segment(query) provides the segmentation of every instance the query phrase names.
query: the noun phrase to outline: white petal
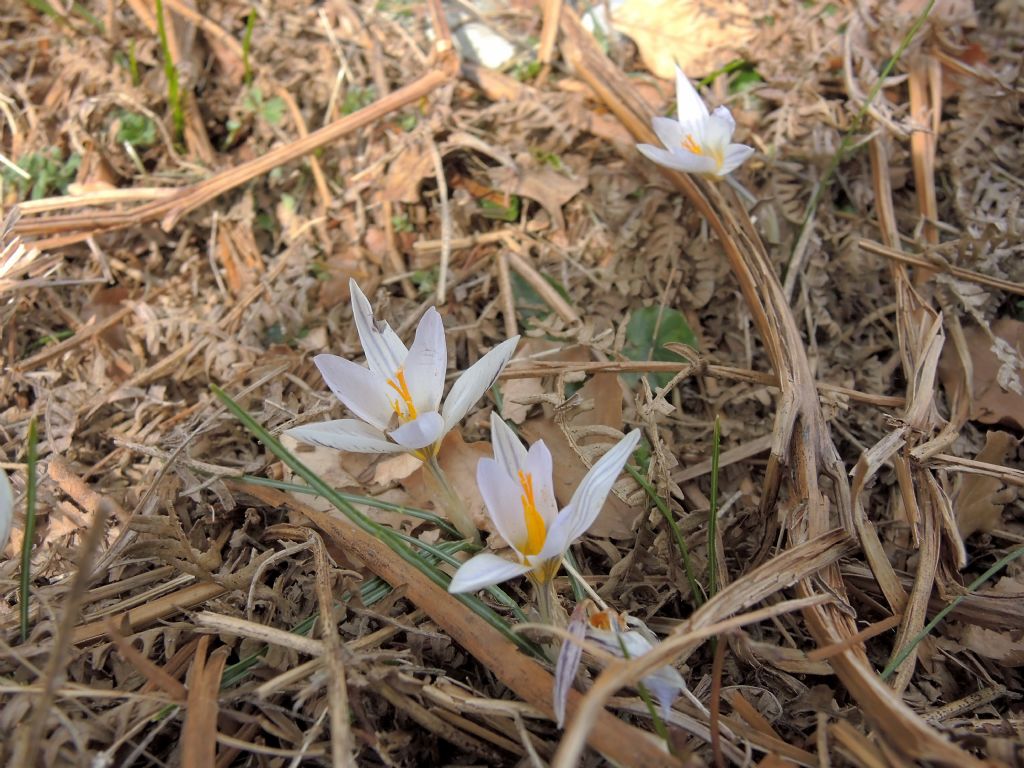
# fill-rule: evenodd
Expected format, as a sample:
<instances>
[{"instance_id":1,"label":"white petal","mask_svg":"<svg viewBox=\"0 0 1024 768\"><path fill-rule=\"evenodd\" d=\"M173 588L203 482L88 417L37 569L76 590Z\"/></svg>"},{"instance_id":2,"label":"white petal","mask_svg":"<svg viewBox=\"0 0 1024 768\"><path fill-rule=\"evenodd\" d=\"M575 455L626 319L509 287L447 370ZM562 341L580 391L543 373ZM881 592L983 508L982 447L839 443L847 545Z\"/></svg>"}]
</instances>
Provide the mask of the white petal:
<instances>
[{"instance_id":1,"label":"white petal","mask_svg":"<svg viewBox=\"0 0 1024 768\"><path fill-rule=\"evenodd\" d=\"M610 491L623 467L638 443L641 435L640 430L633 430L595 463L580 483L568 505L561 511L548 533L548 540L538 558L550 557L567 549L569 545L590 527L600 512Z\"/></svg>"},{"instance_id":2,"label":"white petal","mask_svg":"<svg viewBox=\"0 0 1024 768\"><path fill-rule=\"evenodd\" d=\"M396 429L388 433L389 437L405 449L411 451L418 450L432 445L441 439L446 432L443 419L435 410L420 414L416 419L403 424Z\"/></svg>"},{"instance_id":3,"label":"white petal","mask_svg":"<svg viewBox=\"0 0 1024 768\"><path fill-rule=\"evenodd\" d=\"M670 666L664 666L655 670L652 674L642 678L642 682L654 696L658 700L663 718L668 719L670 710L674 702L685 689L685 682L677 670Z\"/></svg>"},{"instance_id":4,"label":"white petal","mask_svg":"<svg viewBox=\"0 0 1024 768\"><path fill-rule=\"evenodd\" d=\"M705 119L708 115L708 109L692 84L677 64L676 69L676 96L678 112L679 123Z\"/></svg>"},{"instance_id":5,"label":"white petal","mask_svg":"<svg viewBox=\"0 0 1024 768\"><path fill-rule=\"evenodd\" d=\"M685 139L686 135L681 124L677 121L670 118L662 117L655 117L652 121L652 127L658 138L669 151L674 152L681 148Z\"/></svg>"},{"instance_id":6,"label":"white petal","mask_svg":"<svg viewBox=\"0 0 1024 768\"><path fill-rule=\"evenodd\" d=\"M387 440L383 432L362 421L351 419L342 419L295 427L284 432L299 441L344 451L382 454L404 452L405 448Z\"/></svg>"},{"instance_id":7,"label":"white petal","mask_svg":"<svg viewBox=\"0 0 1024 768\"><path fill-rule=\"evenodd\" d=\"M484 458L477 463L477 484L495 528L504 540L518 552L527 540L527 532L523 507L521 499L522 488L518 481L513 477L495 460Z\"/></svg>"},{"instance_id":8,"label":"white petal","mask_svg":"<svg viewBox=\"0 0 1024 768\"><path fill-rule=\"evenodd\" d=\"M543 440L539 440L530 447L524 471L531 476L534 490L534 499L537 509L544 521L546 527L550 527L556 518L558 510L553 484L553 463L551 454Z\"/></svg>"},{"instance_id":9,"label":"white petal","mask_svg":"<svg viewBox=\"0 0 1024 768\"><path fill-rule=\"evenodd\" d=\"M448 588L451 593L459 593L474 592L485 587L495 585L524 574L531 570L530 566L510 561L489 553L482 553L475 556L462 565L456 572Z\"/></svg>"},{"instance_id":10,"label":"white petal","mask_svg":"<svg viewBox=\"0 0 1024 768\"><path fill-rule=\"evenodd\" d=\"M385 429L394 412L387 394L389 390L379 376L365 367L338 356L329 354L320 354L315 357L314 361L325 382L338 399L358 417L380 429Z\"/></svg>"},{"instance_id":11,"label":"white petal","mask_svg":"<svg viewBox=\"0 0 1024 768\"><path fill-rule=\"evenodd\" d=\"M756 151L753 147L741 144L730 144L726 150L724 163L719 173L723 175L730 173L744 163Z\"/></svg>"},{"instance_id":12,"label":"white petal","mask_svg":"<svg viewBox=\"0 0 1024 768\"><path fill-rule=\"evenodd\" d=\"M469 410L495 381L511 357L519 340L519 335L503 342L486 354L460 376L451 389L445 401L442 412L447 430L451 429L461 421Z\"/></svg>"},{"instance_id":13,"label":"white petal","mask_svg":"<svg viewBox=\"0 0 1024 768\"><path fill-rule=\"evenodd\" d=\"M682 149L677 152L672 152L646 144L641 144L636 147L644 156L656 163L676 170L688 173L712 173L718 166L712 158L694 154Z\"/></svg>"},{"instance_id":14,"label":"white petal","mask_svg":"<svg viewBox=\"0 0 1024 768\"><path fill-rule=\"evenodd\" d=\"M554 677L553 706L556 716L557 726L561 728L564 722L566 704L582 655L582 645L565 638L562 645L557 659ZM578 640L582 640L586 634L587 624L585 603L579 603L574 610L569 622L567 629L571 636Z\"/></svg>"},{"instance_id":15,"label":"white petal","mask_svg":"<svg viewBox=\"0 0 1024 768\"><path fill-rule=\"evenodd\" d=\"M730 110L725 106L723 105L716 108L711 114L712 117L725 121L730 127L730 137L735 128L735 121L731 114Z\"/></svg>"},{"instance_id":16,"label":"white petal","mask_svg":"<svg viewBox=\"0 0 1024 768\"><path fill-rule=\"evenodd\" d=\"M408 353L405 346L386 322L379 323L374 319L372 307L354 279L350 279L350 290L353 316L359 338L370 369L386 380L393 377L396 371L402 366Z\"/></svg>"},{"instance_id":17,"label":"white petal","mask_svg":"<svg viewBox=\"0 0 1024 768\"><path fill-rule=\"evenodd\" d=\"M0 554L6 546L13 525L14 509L14 494L8 478L4 470L0 468Z\"/></svg>"},{"instance_id":18,"label":"white petal","mask_svg":"<svg viewBox=\"0 0 1024 768\"><path fill-rule=\"evenodd\" d=\"M725 154L734 129L734 122L724 119L716 114L709 118L705 127L703 140L705 149L708 153L721 159L724 165Z\"/></svg>"},{"instance_id":19,"label":"white petal","mask_svg":"<svg viewBox=\"0 0 1024 768\"><path fill-rule=\"evenodd\" d=\"M447 364L447 355L444 329L441 317L436 308L430 307L419 322L414 341L404 362L405 377L417 411L438 411L441 400Z\"/></svg>"},{"instance_id":20,"label":"white petal","mask_svg":"<svg viewBox=\"0 0 1024 768\"><path fill-rule=\"evenodd\" d=\"M653 649L653 643L637 631L614 631L598 630L591 627L587 632L587 637L594 641L614 655L634 659L643 655ZM672 704L685 688L685 681L675 668L667 665L657 669L641 681L659 701L663 717L667 718Z\"/></svg>"},{"instance_id":21,"label":"white petal","mask_svg":"<svg viewBox=\"0 0 1024 768\"><path fill-rule=\"evenodd\" d=\"M494 456L498 464L512 477L517 477L519 471L524 470L527 457L527 451L518 437L502 418L497 415L496 411L491 412L491 439Z\"/></svg>"}]
</instances>

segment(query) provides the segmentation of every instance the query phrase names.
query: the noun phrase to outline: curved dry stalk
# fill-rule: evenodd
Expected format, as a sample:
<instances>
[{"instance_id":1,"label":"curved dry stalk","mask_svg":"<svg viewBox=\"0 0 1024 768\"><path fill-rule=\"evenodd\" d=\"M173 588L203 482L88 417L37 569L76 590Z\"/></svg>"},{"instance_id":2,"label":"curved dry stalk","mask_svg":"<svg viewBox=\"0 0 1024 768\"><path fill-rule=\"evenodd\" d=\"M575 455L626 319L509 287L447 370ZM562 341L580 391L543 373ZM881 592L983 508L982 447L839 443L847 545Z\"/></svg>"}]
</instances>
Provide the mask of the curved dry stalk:
<instances>
[{"instance_id":1,"label":"curved dry stalk","mask_svg":"<svg viewBox=\"0 0 1024 768\"><path fill-rule=\"evenodd\" d=\"M264 487L236 485L237 489L271 504L286 506L305 516L324 534L327 541L359 559L367 569L396 587L404 587L406 596L519 697L553 720L554 716L551 698L554 683L552 675L535 661L522 653L494 628L484 622L455 597L423 576L421 572L399 557L383 542L368 533L333 516L308 507L284 492ZM599 713L598 728L584 737L598 751L620 764L672 768L678 764L672 756L663 751L662 744L653 735L629 725L608 713ZM566 711L573 714L581 707L583 695L571 690Z\"/></svg>"},{"instance_id":2,"label":"curved dry stalk","mask_svg":"<svg viewBox=\"0 0 1024 768\"><path fill-rule=\"evenodd\" d=\"M791 547L810 541L830 528L830 508L834 508L845 531L856 532L849 481L820 406L803 340L763 244L739 200L689 177L662 168L663 172L707 221L718 236L780 382L781 400L776 416L773 444L764 482L761 510L766 520L773 518L782 483L789 485L791 497L802 504L784 523ZM849 646L830 660L840 679L889 748L902 755L953 765L978 764L973 758L946 739L909 708L896 693L879 679L861 647ZM569 8L561 15L565 58L638 141L654 142L650 109L629 85L622 73L601 54ZM808 628L820 647L846 642L857 630L848 605L811 605L802 610ZM831 564L816 572L817 580L828 591L844 600L845 588L837 565ZM816 583L807 577L797 584L797 594L809 599L816 596ZM827 496L818 482L823 475L830 481L831 491Z\"/></svg>"}]
</instances>

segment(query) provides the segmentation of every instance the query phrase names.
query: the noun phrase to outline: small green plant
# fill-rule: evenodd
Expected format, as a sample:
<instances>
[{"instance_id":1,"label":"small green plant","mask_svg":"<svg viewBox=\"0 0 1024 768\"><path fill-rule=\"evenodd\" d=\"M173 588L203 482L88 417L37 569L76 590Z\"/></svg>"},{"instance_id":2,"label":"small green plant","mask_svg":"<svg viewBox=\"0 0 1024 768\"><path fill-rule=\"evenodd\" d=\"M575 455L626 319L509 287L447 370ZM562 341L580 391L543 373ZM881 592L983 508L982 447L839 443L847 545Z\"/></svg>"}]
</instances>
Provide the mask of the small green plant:
<instances>
[{"instance_id":1,"label":"small green plant","mask_svg":"<svg viewBox=\"0 0 1024 768\"><path fill-rule=\"evenodd\" d=\"M486 218L508 222L510 223L518 221L520 214L521 202L519 197L515 195L508 195L506 203L483 197L480 201L482 215Z\"/></svg>"},{"instance_id":2,"label":"small green plant","mask_svg":"<svg viewBox=\"0 0 1024 768\"><path fill-rule=\"evenodd\" d=\"M404 213L400 214L392 215L392 226L396 233L409 233L413 232L413 226L407 214Z\"/></svg>"},{"instance_id":3,"label":"small green plant","mask_svg":"<svg viewBox=\"0 0 1024 768\"><path fill-rule=\"evenodd\" d=\"M412 131L418 124L418 118L416 114L412 113L403 114L399 119L399 124L403 131L407 133Z\"/></svg>"},{"instance_id":4,"label":"small green plant","mask_svg":"<svg viewBox=\"0 0 1024 768\"><path fill-rule=\"evenodd\" d=\"M555 153L538 148L534 148L530 152L538 162L548 166L557 171L563 171L565 167L560 157Z\"/></svg>"},{"instance_id":5,"label":"small green plant","mask_svg":"<svg viewBox=\"0 0 1024 768\"><path fill-rule=\"evenodd\" d=\"M40 152L34 152L21 158L17 166L28 174L27 178L4 167L2 174L5 182L12 185L18 192L19 198L36 200L56 193L66 194L68 185L73 181L81 161L81 156L74 152L65 160L61 152L56 146Z\"/></svg>"},{"instance_id":6,"label":"small green plant","mask_svg":"<svg viewBox=\"0 0 1024 768\"><path fill-rule=\"evenodd\" d=\"M730 80L728 89L730 94L736 94L744 92L756 87L764 81L752 63L748 62L744 62L742 66L737 69Z\"/></svg>"},{"instance_id":7,"label":"small green plant","mask_svg":"<svg viewBox=\"0 0 1024 768\"><path fill-rule=\"evenodd\" d=\"M415 14L413 7L414 3L410 0L379 0L375 6L375 10L380 13L388 13L398 18L412 18Z\"/></svg>"},{"instance_id":8,"label":"small green plant","mask_svg":"<svg viewBox=\"0 0 1024 768\"><path fill-rule=\"evenodd\" d=\"M129 143L136 147L147 148L154 145L157 141L158 137L156 124L146 115L125 110L120 110L118 115L119 125L117 136L117 140L122 143Z\"/></svg>"},{"instance_id":9,"label":"small green plant","mask_svg":"<svg viewBox=\"0 0 1024 768\"><path fill-rule=\"evenodd\" d=\"M229 118L226 124L228 132L223 144L227 148L234 144L243 127L255 119L259 119L274 127L283 121L286 105L282 98L276 96L265 98L260 87L256 85L252 85L245 90L242 100L240 117Z\"/></svg>"},{"instance_id":10,"label":"small green plant","mask_svg":"<svg viewBox=\"0 0 1024 768\"><path fill-rule=\"evenodd\" d=\"M256 216L255 220L257 227L266 232L273 234L276 230L276 222L274 217L269 213L265 211L260 211Z\"/></svg>"},{"instance_id":11,"label":"small green plant","mask_svg":"<svg viewBox=\"0 0 1024 768\"><path fill-rule=\"evenodd\" d=\"M410 280L416 287L421 294L430 294L436 289L438 276L439 268L435 266L427 269L417 270L410 275Z\"/></svg>"},{"instance_id":12,"label":"small green plant","mask_svg":"<svg viewBox=\"0 0 1024 768\"><path fill-rule=\"evenodd\" d=\"M550 315L551 311L540 295L527 281L516 272L512 272L510 278L514 302L519 322L526 326L529 320L536 318L543 318ZM544 280L556 290L566 301L570 300L568 292L562 284L547 274L541 273Z\"/></svg>"},{"instance_id":13,"label":"small green plant","mask_svg":"<svg viewBox=\"0 0 1024 768\"><path fill-rule=\"evenodd\" d=\"M284 101L279 97L264 98L262 91L259 86L254 85L249 88L243 100L243 107L250 112L271 125L278 125L283 119L286 107Z\"/></svg>"},{"instance_id":14,"label":"small green plant","mask_svg":"<svg viewBox=\"0 0 1024 768\"><path fill-rule=\"evenodd\" d=\"M532 80L537 77L542 68L541 62L536 59L531 59L530 61L518 63L513 66L510 73L512 77L521 82L527 82Z\"/></svg>"},{"instance_id":15,"label":"small green plant","mask_svg":"<svg viewBox=\"0 0 1024 768\"><path fill-rule=\"evenodd\" d=\"M364 88L360 87L353 87L347 91L341 105L341 113L344 115L349 115L367 106L374 101L375 97L373 87L368 87Z\"/></svg>"},{"instance_id":16,"label":"small green plant","mask_svg":"<svg viewBox=\"0 0 1024 768\"><path fill-rule=\"evenodd\" d=\"M672 342L686 344L692 347L697 347L696 338L683 315L677 310L653 305L634 312L629 321L626 331L626 343L623 349L624 356L631 360L672 362L681 360L676 354L665 349L665 345ZM669 373L650 374L652 384L658 387L666 385L673 376ZM634 374L625 377L634 384L638 380L638 376Z\"/></svg>"},{"instance_id":17,"label":"small green plant","mask_svg":"<svg viewBox=\"0 0 1024 768\"><path fill-rule=\"evenodd\" d=\"M317 280L321 282L327 282L331 277L331 271L328 265L323 260L315 259L310 263L309 270L311 275Z\"/></svg>"}]
</instances>

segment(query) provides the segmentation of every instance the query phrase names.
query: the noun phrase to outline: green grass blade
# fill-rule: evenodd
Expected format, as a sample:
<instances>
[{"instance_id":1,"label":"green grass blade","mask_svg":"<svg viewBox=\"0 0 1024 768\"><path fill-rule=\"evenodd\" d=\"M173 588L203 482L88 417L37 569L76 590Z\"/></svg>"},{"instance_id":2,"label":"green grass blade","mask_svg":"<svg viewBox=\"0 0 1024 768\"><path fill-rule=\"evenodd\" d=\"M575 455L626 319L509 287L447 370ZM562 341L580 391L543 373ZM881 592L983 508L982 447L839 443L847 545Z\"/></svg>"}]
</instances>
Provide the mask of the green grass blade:
<instances>
[{"instance_id":1,"label":"green grass blade","mask_svg":"<svg viewBox=\"0 0 1024 768\"><path fill-rule=\"evenodd\" d=\"M37 444L38 440L37 419L33 416L30 421L28 429L26 499L25 521L21 557L20 592L19 598L20 634L22 642L27 641L29 633L29 608L31 581L31 561L36 522L37 474Z\"/></svg>"},{"instance_id":2,"label":"green grass blade","mask_svg":"<svg viewBox=\"0 0 1024 768\"><path fill-rule=\"evenodd\" d=\"M342 498L314 472L308 468L262 427L223 390L214 384L210 388L231 413L278 458L318 493L325 498L360 529L383 542L400 557L418 570L436 585L446 590L450 581L448 575L432 565L412 549L391 529L376 523L353 507L351 503ZM472 610L482 619L527 653L544 659L542 651L533 643L511 631L507 623L480 599L469 595L452 595Z\"/></svg>"},{"instance_id":3,"label":"green grass blade","mask_svg":"<svg viewBox=\"0 0 1024 768\"><path fill-rule=\"evenodd\" d=\"M37 11L53 19L63 26L70 28L70 24L66 17L55 9L52 4L45 0L26 0L27 5Z\"/></svg>"},{"instance_id":4,"label":"green grass blade","mask_svg":"<svg viewBox=\"0 0 1024 768\"><path fill-rule=\"evenodd\" d=\"M133 86L138 87L141 83L141 77L138 64L136 49L136 40L133 38L129 40L128 55L131 80Z\"/></svg>"},{"instance_id":5,"label":"green grass blade","mask_svg":"<svg viewBox=\"0 0 1024 768\"><path fill-rule=\"evenodd\" d=\"M576 578L572 571L569 571L569 576L570 584L574 597L575 602L578 603L587 598L586 591ZM565 554L565 558L576 573L582 573L575 557L571 550L567 550Z\"/></svg>"},{"instance_id":6,"label":"green grass blade","mask_svg":"<svg viewBox=\"0 0 1024 768\"><path fill-rule=\"evenodd\" d=\"M252 83L252 71L250 59L251 46L254 29L257 16L255 7L249 13L246 20L246 24L242 46L242 50L244 73L244 82L247 87Z\"/></svg>"},{"instance_id":7,"label":"green grass blade","mask_svg":"<svg viewBox=\"0 0 1024 768\"><path fill-rule=\"evenodd\" d=\"M641 486L656 506L670 528L681 556L687 580L691 590L695 607L700 607L704 601L704 594L696 580L687 545L666 503L637 468L631 465L626 465L626 469Z\"/></svg>"},{"instance_id":8,"label":"green grass blade","mask_svg":"<svg viewBox=\"0 0 1024 768\"><path fill-rule=\"evenodd\" d=\"M424 510L395 504L369 496L365 496L337 491L338 496L354 504L359 504L394 512L425 521L433 524L455 539L461 538L461 534L446 520L435 514ZM240 480L246 483L274 488L280 490L317 496L317 492L308 486L300 484L249 475L243 475Z\"/></svg>"},{"instance_id":9,"label":"green grass blade","mask_svg":"<svg viewBox=\"0 0 1024 768\"><path fill-rule=\"evenodd\" d=\"M168 103L171 110L176 140L181 141L184 136L184 115L181 98L179 77L177 68L171 55L165 22L163 0L156 0L156 16L160 46L168 92Z\"/></svg>"},{"instance_id":10,"label":"green grass blade","mask_svg":"<svg viewBox=\"0 0 1024 768\"><path fill-rule=\"evenodd\" d=\"M432 523L454 538L459 539L461 534L445 520L427 511L395 504L371 497L337 491L338 496L352 503L388 510ZM240 478L245 483L316 496L320 495L309 486L250 475L245 475ZM432 554L439 560L457 567L462 563L449 554L444 553L414 537L396 531L406 542ZM518 619L525 622L527 618L518 604L500 588L492 587L487 590L500 602L511 610ZM464 541L456 541L453 552L463 548L476 552L477 548Z\"/></svg>"},{"instance_id":11,"label":"green grass blade","mask_svg":"<svg viewBox=\"0 0 1024 768\"><path fill-rule=\"evenodd\" d=\"M708 598L714 597L717 591L717 527L718 505L718 485L720 446L720 418L716 415L713 432L711 480L711 484L709 504L708 541Z\"/></svg>"},{"instance_id":12,"label":"green grass blade","mask_svg":"<svg viewBox=\"0 0 1024 768\"><path fill-rule=\"evenodd\" d=\"M941 610L934 617L897 655L893 657L881 673L881 679L885 680L893 673L912 651L932 630L941 621L967 597L993 576L1015 560L1024 554L1024 546L1020 546L999 560L977 578L967 587L966 593L957 597Z\"/></svg>"}]
</instances>

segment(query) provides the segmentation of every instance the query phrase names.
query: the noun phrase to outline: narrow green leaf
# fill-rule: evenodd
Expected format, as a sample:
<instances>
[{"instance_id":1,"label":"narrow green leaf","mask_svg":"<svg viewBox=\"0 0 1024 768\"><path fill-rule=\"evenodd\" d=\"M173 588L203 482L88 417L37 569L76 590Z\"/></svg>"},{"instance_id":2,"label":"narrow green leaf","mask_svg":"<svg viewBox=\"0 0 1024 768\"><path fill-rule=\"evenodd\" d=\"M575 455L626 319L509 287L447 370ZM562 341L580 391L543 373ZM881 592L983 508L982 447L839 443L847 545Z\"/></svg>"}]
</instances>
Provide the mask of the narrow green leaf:
<instances>
[{"instance_id":1,"label":"narrow green leaf","mask_svg":"<svg viewBox=\"0 0 1024 768\"><path fill-rule=\"evenodd\" d=\"M255 8L252 8L247 17L242 47L244 74L244 83L248 86L252 80L252 71L250 58L252 39L257 15Z\"/></svg>"},{"instance_id":2,"label":"narrow green leaf","mask_svg":"<svg viewBox=\"0 0 1024 768\"><path fill-rule=\"evenodd\" d=\"M1021 546L1000 559L970 584L965 593L958 596L942 609L935 616L915 637L910 640L900 652L891 659L882 672L880 676L882 680L887 680L913 650L932 630L943 619L965 599L993 576L1015 560L1024 554L1024 546Z\"/></svg>"},{"instance_id":3,"label":"narrow green leaf","mask_svg":"<svg viewBox=\"0 0 1024 768\"><path fill-rule=\"evenodd\" d=\"M627 464L625 469L641 486L656 506L671 530L682 560L686 576L693 598L694 606L699 607L704 603L704 595L695 577L687 545L677 524L666 503L636 467Z\"/></svg>"},{"instance_id":4,"label":"narrow green leaf","mask_svg":"<svg viewBox=\"0 0 1024 768\"><path fill-rule=\"evenodd\" d=\"M155 0L157 28L168 92L168 105L171 110L175 132L175 140L180 141L184 136L184 117L178 72L171 53L165 24L163 0Z\"/></svg>"},{"instance_id":5,"label":"narrow green leaf","mask_svg":"<svg viewBox=\"0 0 1024 768\"><path fill-rule=\"evenodd\" d=\"M38 437L36 416L32 416L28 426L27 460L26 503L24 534L22 545L19 604L20 624L20 634L22 642L26 642L29 634L29 604L30 598L32 553L36 522L37 474L37 445Z\"/></svg>"},{"instance_id":6,"label":"narrow green leaf","mask_svg":"<svg viewBox=\"0 0 1024 768\"><path fill-rule=\"evenodd\" d=\"M709 505L708 538L708 594L710 600L717 593L717 534L719 461L720 453L720 418L716 415L713 432L711 482Z\"/></svg>"}]
</instances>

